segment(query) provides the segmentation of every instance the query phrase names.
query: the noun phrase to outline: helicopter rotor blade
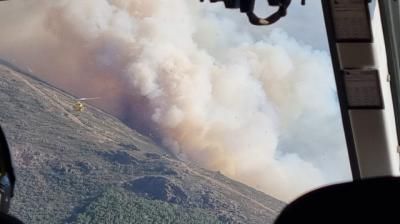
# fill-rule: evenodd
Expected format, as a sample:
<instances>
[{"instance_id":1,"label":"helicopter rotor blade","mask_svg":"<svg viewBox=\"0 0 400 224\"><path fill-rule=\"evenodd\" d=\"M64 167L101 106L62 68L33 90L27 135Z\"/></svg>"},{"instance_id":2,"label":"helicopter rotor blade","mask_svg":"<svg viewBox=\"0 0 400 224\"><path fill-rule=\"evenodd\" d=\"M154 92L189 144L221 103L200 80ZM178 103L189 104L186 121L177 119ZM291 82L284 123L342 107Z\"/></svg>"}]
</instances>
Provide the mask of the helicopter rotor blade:
<instances>
[{"instance_id":1,"label":"helicopter rotor blade","mask_svg":"<svg viewBox=\"0 0 400 224\"><path fill-rule=\"evenodd\" d=\"M77 100L81 101L90 100L100 99L100 97L93 97L91 98L78 98Z\"/></svg>"}]
</instances>

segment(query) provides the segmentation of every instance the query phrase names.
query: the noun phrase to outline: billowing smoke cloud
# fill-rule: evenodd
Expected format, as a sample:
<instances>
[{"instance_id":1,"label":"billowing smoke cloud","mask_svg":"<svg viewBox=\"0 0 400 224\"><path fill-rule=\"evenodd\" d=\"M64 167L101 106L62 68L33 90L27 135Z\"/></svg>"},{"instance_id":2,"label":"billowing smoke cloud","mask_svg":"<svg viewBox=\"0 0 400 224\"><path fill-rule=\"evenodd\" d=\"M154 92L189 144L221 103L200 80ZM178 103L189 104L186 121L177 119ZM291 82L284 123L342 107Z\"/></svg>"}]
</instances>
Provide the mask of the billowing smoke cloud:
<instances>
[{"instance_id":1,"label":"billowing smoke cloud","mask_svg":"<svg viewBox=\"0 0 400 224\"><path fill-rule=\"evenodd\" d=\"M194 161L210 169L217 170L231 177L285 200L291 199L301 193L319 185L346 179L350 177L329 56L325 52L315 50L291 38L282 30L250 27L239 13L222 9L221 5L201 4L197 1L181 0L63 0L57 1L45 0L0 3L0 26L2 33L0 41L0 57L31 70L41 78L82 97L100 96L104 99L96 104L109 111L139 130L154 132L159 141L181 158Z\"/></svg>"}]
</instances>

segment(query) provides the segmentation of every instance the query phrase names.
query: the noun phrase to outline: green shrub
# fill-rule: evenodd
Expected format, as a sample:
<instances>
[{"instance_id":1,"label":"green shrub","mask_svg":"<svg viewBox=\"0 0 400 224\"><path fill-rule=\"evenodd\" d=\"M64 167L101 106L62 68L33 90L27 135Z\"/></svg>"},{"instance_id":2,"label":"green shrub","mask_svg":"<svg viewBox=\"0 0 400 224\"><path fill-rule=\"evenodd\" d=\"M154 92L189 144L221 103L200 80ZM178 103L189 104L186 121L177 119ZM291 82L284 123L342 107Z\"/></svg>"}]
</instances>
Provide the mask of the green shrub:
<instances>
[{"instance_id":1,"label":"green shrub","mask_svg":"<svg viewBox=\"0 0 400 224\"><path fill-rule=\"evenodd\" d=\"M206 224L221 223L216 216L204 210L196 208L185 208L181 206L161 201L145 199L134 194L120 190L112 189L107 191L93 202L87 206L84 212L79 214L77 217L76 223L83 224L90 224L111 223L116 224L120 223L161 224Z\"/></svg>"}]
</instances>

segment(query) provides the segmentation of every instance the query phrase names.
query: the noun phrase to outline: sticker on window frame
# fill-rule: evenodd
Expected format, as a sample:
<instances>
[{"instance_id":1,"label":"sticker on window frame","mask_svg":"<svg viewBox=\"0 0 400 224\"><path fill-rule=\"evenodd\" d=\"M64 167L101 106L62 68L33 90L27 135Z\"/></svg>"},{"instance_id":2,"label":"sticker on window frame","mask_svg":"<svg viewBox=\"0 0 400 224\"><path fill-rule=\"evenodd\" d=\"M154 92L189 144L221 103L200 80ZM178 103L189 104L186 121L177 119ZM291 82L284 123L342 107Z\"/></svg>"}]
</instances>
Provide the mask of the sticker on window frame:
<instances>
[{"instance_id":1,"label":"sticker on window frame","mask_svg":"<svg viewBox=\"0 0 400 224\"><path fill-rule=\"evenodd\" d=\"M372 42L371 19L368 6L368 2L365 0L330 0L330 11L332 16L334 28L334 34L336 42Z\"/></svg>"},{"instance_id":2,"label":"sticker on window frame","mask_svg":"<svg viewBox=\"0 0 400 224\"><path fill-rule=\"evenodd\" d=\"M379 72L374 69L361 70L353 69L347 69L342 71L344 76L344 80L346 95L347 105L349 109L384 109L384 107L379 77Z\"/></svg>"}]
</instances>

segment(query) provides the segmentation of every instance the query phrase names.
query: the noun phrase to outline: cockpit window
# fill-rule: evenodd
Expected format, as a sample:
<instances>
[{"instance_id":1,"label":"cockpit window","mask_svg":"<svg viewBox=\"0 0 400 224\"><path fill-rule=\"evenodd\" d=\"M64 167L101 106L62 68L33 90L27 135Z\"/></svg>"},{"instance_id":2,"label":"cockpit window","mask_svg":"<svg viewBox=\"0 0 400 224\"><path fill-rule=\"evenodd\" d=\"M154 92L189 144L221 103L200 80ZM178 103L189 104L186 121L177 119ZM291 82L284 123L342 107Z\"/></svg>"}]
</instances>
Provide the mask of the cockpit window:
<instances>
[{"instance_id":1,"label":"cockpit window","mask_svg":"<svg viewBox=\"0 0 400 224\"><path fill-rule=\"evenodd\" d=\"M215 3L180 0L165 1L111 0L58 1L42 0L37 2L9 1L0 3L0 26L2 30L0 41L0 122L8 137L14 159L17 181L11 213L28 223L271 223L285 204L311 189L331 183L349 180L351 176L321 6L318 1L309 1L305 7L293 2L286 16L271 26L257 27L250 25L246 16L235 10L227 10L221 2ZM256 1L256 13L266 14L264 2Z\"/></svg>"}]
</instances>

